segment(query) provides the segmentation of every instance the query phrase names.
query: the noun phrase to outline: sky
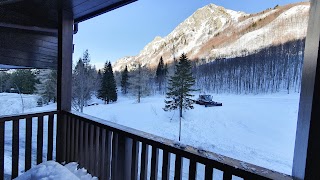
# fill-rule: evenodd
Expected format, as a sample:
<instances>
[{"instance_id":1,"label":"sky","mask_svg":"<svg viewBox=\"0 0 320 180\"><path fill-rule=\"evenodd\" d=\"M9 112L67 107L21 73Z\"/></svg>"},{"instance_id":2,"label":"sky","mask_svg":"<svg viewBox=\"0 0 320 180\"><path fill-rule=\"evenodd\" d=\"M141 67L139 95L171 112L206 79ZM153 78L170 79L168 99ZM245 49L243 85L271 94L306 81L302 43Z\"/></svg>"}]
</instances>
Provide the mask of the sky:
<instances>
[{"instance_id":1,"label":"sky","mask_svg":"<svg viewBox=\"0 0 320 180\"><path fill-rule=\"evenodd\" d=\"M237 11L242 11L248 13L256 13L264 10L268 8L272 8L277 5L281 5L303 1L301 0L156 0L138 0L138 1L86 21L79 24L79 31L74 37L74 41L75 47L73 57L74 62L80 58L85 50L88 49L91 59L91 64L95 64L97 68L102 68L106 61L114 62L119 59L126 56L132 56L136 55L151 41L157 36L163 37L169 34L177 26L196 11L198 9L211 3L230 9Z\"/></svg>"}]
</instances>

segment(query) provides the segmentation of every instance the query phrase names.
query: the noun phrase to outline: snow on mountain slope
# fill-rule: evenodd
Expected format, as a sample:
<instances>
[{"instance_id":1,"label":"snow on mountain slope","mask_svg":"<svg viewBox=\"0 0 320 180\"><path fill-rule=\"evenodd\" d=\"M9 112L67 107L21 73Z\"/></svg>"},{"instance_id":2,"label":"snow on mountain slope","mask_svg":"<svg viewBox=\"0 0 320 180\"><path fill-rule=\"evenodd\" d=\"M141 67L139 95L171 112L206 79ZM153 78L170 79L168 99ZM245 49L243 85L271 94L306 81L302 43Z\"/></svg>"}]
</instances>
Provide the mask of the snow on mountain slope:
<instances>
[{"instance_id":1,"label":"snow on mountain slope","mask_svg":"<svg viewBox=\"0 0 320 180\"><path fill-rule=\"evenodd\" d=\"M145 46L143 50L136 56L125 57L120 59L113 64L114 71L122 71L127 64L129 70L135 68L139 62L143 67L155 67L162 56L166 64L172 62L174 57L177 58L183 53L187 53L190 59L201 59L213 60L217 58L243 55L252 53L261 48L293 40L304 38L306 34L309 8L309 3L303 2L279 7L272 9L268 9L262 12L255 14L248 14L227 9L217 5L211 4L199 9L174 29L170 34L165 37L155 37L155 39Z\"/></svg>"},{"instance_id":2,"label":"snow on mountain slope","mask_svg":"<svg viewBox=\"0 0 320 180\"><path fill-rule=\"evenodd\" d=\"M273 21L262 28L249 32L245 34L234 42L233 43L221 48L211 50L210 55L212 57L231 57L240 56L244 53L252 52L258 49L266 47L268 45L275 45L286 42L292 40L303 38L306 34L307 18L306 19L309 6L305 5L299 5L289 9L280 15ZM300 25L306 25L302 28L299 28Z\"/></svg>"}]
</instances>

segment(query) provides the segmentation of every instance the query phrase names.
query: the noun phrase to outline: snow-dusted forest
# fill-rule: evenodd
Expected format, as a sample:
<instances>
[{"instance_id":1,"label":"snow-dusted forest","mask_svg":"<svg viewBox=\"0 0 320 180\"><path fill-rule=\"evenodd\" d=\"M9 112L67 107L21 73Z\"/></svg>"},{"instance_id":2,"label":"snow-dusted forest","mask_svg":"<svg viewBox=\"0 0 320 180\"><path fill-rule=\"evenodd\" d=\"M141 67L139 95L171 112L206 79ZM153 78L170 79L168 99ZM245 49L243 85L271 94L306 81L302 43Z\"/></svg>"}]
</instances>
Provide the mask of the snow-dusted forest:
<instances>
[{"instance_id":1,"label":"snow-dusted forest","mask_svg":"<svg viewBox=\"0 0 320 180\"><path fill-rule=\"evenodd\" d=\"M302 65L304 54L304 39L262 49L253 54L241 57L218 59L209 63L205 63L201 65L196 65L194 68L194 75L196 79L196 87L205 92L222 93L249 94L273 93L285 90L289 93L295 92L299 92L301 84Z\"/></svg>"}]
</instances>

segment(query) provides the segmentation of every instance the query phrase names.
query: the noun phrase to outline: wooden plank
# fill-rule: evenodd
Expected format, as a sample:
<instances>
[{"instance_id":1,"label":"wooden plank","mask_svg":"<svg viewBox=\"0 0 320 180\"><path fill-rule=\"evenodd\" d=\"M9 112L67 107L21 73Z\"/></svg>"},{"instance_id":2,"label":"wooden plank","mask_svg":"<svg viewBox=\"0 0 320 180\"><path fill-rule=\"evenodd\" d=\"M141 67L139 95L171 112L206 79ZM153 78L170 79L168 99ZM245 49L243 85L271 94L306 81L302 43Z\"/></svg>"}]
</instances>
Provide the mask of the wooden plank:
<instances>
[{"instance_id":1,"label":"wooden plank","mask_svg":"<svg viewBox=\"0 0 320 180\"><path fill-rule=\"evenodd\" d=\"M232 180L232 174L228 172L223 172L223 180Z\"/></svg>"},{"instance_id":2,"label":"wooden plank","mask_svg":"<svg viewBox=\"0 0 320 180\"><path fill-rule=\"evenodd\" d=\"M90 162L88 169L91 174L93 174L95 172L94 167L95 169L94 163L95 165L95 159L94 159L95 157L94 152L95 154L94 147L94 131L95 133L94 128L95 126L91 124L89 126L89 164Z\"/></svg>"},{"instance_id":3,"label":"wooden plank","mask_svg":"<svg viewBox=\"0 0 320 180\"><path fill-rule=\"evenodd\" d=\"M107 172L106 165L106 155L107 157L106 153L107 149L106 151L106 142L107 140L106 135L107 137L106 133L106 129L102 129L101 127L100 131L101 137L100 146L101 146L100 150L101 148L100 154L101 152L101 161L100 165L101 164L99 168L100 168L100 174L99 179L109 179L107 178L106 177L106 170Z\"/></svg>"},{"instance_id":4,"label":"wooden plank","mask_svg":"<svg viewBox=\"0 0 320 180\"><path fill-rule=\"evenodd\" d=\"M132 153L131 170L131 180L137 180L138 176L138 164L139 158L138 160L139 156L139 142L133 139L132 146Z\"/></svg>"},{"instance_id":5,"label":"wooden plank","mask_svg":"<svg viewBox=\"0 0 320 180\"><path fill-rule=\"evenodd\" d=\"M129 160L128 162L128 154L130 153L126 153L127 142L127 138L121 135L118 135L118 140L117 163L117 179L121 180L124 179L130 179L130 173L131 171L130 166L131 164ZM121 171L118 170L121 169Z\"/></svg>"},{"instance_id":6,"label":"wooden plank","mask_svg":"<svg viewBox=\"0 0 320 180\"><path fill-rule=\"evenodd\" d=\"M106 179L110 179L111 177L111 166L112 150L112 132L107 130L106 135L106 143L105 141L107 151L105 152L106 158L105 162L106 164L106 169L105 171L106 175Z\"/></svg>"},{"instance_id":7,"label":"wooden plank","mask_svg":"<svg viewBox=\"0 0 320 180\"><path fill-rule=\"evenodd\" d=\"M148 145L146 143L142 142L141 155L141 162L140 160L141 164L140 175L140 180L147 180L148 164Z\"/></svg>"},{"instance_id":8,"label":"wooden plank","mask_svg":"<svg viewBox=\"0 0 320 180\"><path fill-rule=\"evenodd\" d=\"M205 168L205 180L212 180L213 172L213 167L209 165L206 165Z\"/></svg>"},{"instance_id":9,"label":"wooden plank","mask_svg":"<svg viewBox=\"0 0 320 180\"><path fill-rule=\"evenodd\" d=\"M159 153L159 149L153 146L152 149L151 164L151 175L150 179L152 180L156 180L158 177L158 169Z\"/></svg>"},{"instance_id":10,"label":"wooden plank","mask_svg":"<svg viewBox=\"0 0 320 180\"><path fill-rule=\"evenodd\" d=\"M26 127L25 144L25 171L29 170L31 168L32 154L32 118L30 117L31 118L26 118Z\"/></svg>"},{"instance_id":11,"label":"wooden plank","mask_svg":"<svg viewBox=\"0 0 320 180\"><path fill-rule=\"evenodd\" d=\"M100 168L101 162L102 161L100 157L101 156L100 153L100 147L101 149L100 142L100 128L97 126L95 126L95 154L94 152L95 156L95 170L94 175L98 177L99 177L101 176L100 172Z\"/></svg>"},{"instance_id":12,"label":"wooden plank","mask_svg":"<svg viewBox=\"0 0 320 180\"><path fill-rule=\"evenodd\" d=\"M74 121L75 125L75 142L74 157L74 161L79 162L79 128L80 122L79 120L75 118L74 120L75 122Z\"/></svg>"},{"instance_id":13,"label":"wooden plank","mask_svg":"<svg viewBox=\"0 0 320 180\"><path fill-rule=\"evenodd\" d=\"M48 118L48 138L47 143L48 141L47 154L47 160L50 161L48 160L53 160L53 139L54 123L54 115L49 115Z\"/></svg>"},{"instance_id":14,"label":"wooden plank","mask_svg":"<svg viewBox=\"0 0 320 180\"><path fill-rule=\"evenodd\" d=\"M189 180L194 180L196 179L197 169L197 162L193 159L191 159L189 165Z\"/></svg>"},{"instance_id":15,"label":"wooden plank","mask_svg":"<svg viewBox=\"0 0 320 180\"><path fill-rule=\"evenodd\" d=\"M51 28L45 28L32 26L28 26L16 24L6 23L1 22L0 25L0 27L6 28L14 31L15 30L19 30L25 32L28 34L34 33L39 34L52 35L50 36L55 37L57 34L57 29Z\"/></svg>"},{"instance_id":16,"label":"wooden plank","mask_svg":"<svg viewBox=\"0 0 320 180\"><path fill-rule=\"evenodd\" d=\"M182 172L183 160L181 156L177 154L176 153L175 165L174 180L182 180Z\"/></svg>"},{"instance_id":17,"label":"wooden plank","mask_svg":"<svg viewBox=\"0 0 320 180\"><path fill-rule=\"evenodd\" d=\"M162 172L162 180L169 180L170 178L170 163L171 155L168 151L164 150L163 151L163 157Z\"/></svg>"},{"instance_id":18,"label":"wooden plank","mask_svg":"<svg viewBox=\"0 0 320 180\"><path fill-rule=\"evenodd\" d=\"M128 138L129 137L124 136L124 146L125 144L124 153L124 157L125 157L123 162L124 174L124 179L130 179L131 177L131 172L132 166L131 168L132 154L132 143L133 143L132 139Z\"/></svg>"},{"instance_id":19,"label":"wooden plank","mask_svg":"<svg viewBox=\"0 0 320 180\"><path fill-rule=\"evenodd\" d=\"M4 153L5 137L5 122L0 122L0 180L3 180L4 176Z\"/></svg>"},{"instance_id":20,"label":"wooden plank","mask_svg":"<svg viewBox=\"0 0 320 180\"><path fill-rule=\"evenodd\" d=\"M19 121L13 121L12 126L13 124L12 137L12 175L12 179L16 178L18 176L18 172L19 156Z\"/></svg>"},{"instance_id":21,"label":"wooden plank","mask_svg":"<svg viewBox=\"0 0 320 180\"><path fill-rule=\"evenodd\" d=\"M118 170L117 168L118 164L117 166L118 161L117 163L118 157L118 134L114 133L113 132L112 139L112 158L111 162L112 160L111 167L111 180L118 180L118 177L117 176L119 171Z\"/></svg>"},{"instance_id":22,"label":"wooden plank","mask_svg":"<svg viewBox=\"0 0 320 180\"><path fill-rule=\"evenodd\" d=\"M75 127L74 118L70 117L69 121L70 123L70 162L74 162L75 148Z\"/></svg>"},{"instance_id":23,"label":"wooden plank","mask_svg":"<svg viewBox=\"0 0 320 180\"><path fill-rule=\"evenodd\" d=\"M39 116L38 119L37 137L37 164L39 164L43 162L42 158L43 156L43 116Z\"/></svg>"},{"instance_id":24,"label":"wooden plank","mask_svg":"<svg viewBox=\"0 0 320 180\"><path fill-rule=\"evenodd\" d=\"M78 120L79 122L79 153L78 151L79 157L79 164L81 168L84 164L84 158L85 160L84 155L85 148L84 143L84 133L85 135L84 128L84 122L80 120Z\"/></svg>"},{"instance_id":25,"label":"wooden plank","mask_svg":"<svg viewBox=\"0 0 320 180\"><path fill-rule=\"evenodd\" d=\"M66 148L65 146L66 150L66 163L69 163L71 159L70 157L71 151L71 131L70 118L71 118L70 116L66 116L66 120L65 118L66 124Z\"/></svg>"},{"instance_id":26,"label":"wooden plank","mask_svg":"<svg viewBox=\"0 0 320 180\"><path fill-rule=\"evenodd\" d=\"M89 125L88 123L84 123L84 161L83 166L87 168L88 168L90 163L88 162L90 162L89 159Z\"/></svg>"}]
</instances>

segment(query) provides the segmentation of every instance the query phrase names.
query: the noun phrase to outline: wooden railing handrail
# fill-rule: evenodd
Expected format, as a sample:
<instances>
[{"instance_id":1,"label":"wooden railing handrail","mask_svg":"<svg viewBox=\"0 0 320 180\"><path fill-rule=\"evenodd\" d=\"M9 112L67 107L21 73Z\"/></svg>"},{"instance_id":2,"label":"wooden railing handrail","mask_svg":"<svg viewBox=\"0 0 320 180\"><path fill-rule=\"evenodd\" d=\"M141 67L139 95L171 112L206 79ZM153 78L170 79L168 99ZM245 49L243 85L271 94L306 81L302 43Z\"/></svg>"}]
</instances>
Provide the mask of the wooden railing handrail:
<instances>
[{"instance_id":1,"label":"wooden railing handrail","mask_svg":"<svg viewBox=\"0 0 320 180\"><path fill-rule=\"evenodd\" d=\"M42 116L46 115L50 115L57 114L57 111L55 110L53 111L42 111L34 113L24 113L20 114L8 115L0 116L0 122L12 121L24 119L32 117Z\"/></svg>"},{"instance_id":2,"label":"wooden railing handrail","mask_svg":"<svg viewBox=\"0 0 320 180\"><path fill-rule=\"evenodd\" d=\"M186 145L182 145L178 143L171 140L137 130L121 125L95 117L74 111L67 112L62 110L62 114L64 114L101 128L103 128L116 133L132 139L138 141L148 144L154 147L162 149L171 153L177 154L188 159L193 159L200 163L205 164L210 164L213 168L218 169L222 171L227 172L240 177L249 177L249 179L277 179L290 180L294 179L291 176L281 173L265 168L261 167L248 163L243 162L235 159L211 152L206 151L197 149L191 146Z\"/></svg>"}]
</instances>

